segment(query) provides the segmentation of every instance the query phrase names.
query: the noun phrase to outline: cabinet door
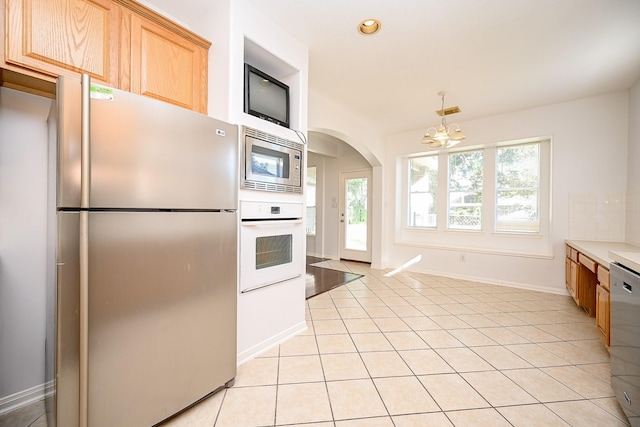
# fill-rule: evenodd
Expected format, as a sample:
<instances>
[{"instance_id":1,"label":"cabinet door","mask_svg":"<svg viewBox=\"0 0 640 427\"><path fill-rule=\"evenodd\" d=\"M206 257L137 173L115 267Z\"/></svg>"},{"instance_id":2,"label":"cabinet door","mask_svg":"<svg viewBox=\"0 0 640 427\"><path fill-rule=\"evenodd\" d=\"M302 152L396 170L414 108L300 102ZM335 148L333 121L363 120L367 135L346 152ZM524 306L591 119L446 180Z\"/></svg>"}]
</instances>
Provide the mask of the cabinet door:
<instances>
[{"instance_id":1,"label":"cabinet door","mask_svg":"<svg viewBox=\"0 0 640 427\"><path fill-rule=\"evenodd\" d=\"M7 21L6 62L48 74L52 76L88 73L96 80L117 87L117 78L118 18L119 8L107 0L7 0Z\"/></svg>"},{"instance_id":2,"label":"cabinet door","mask_svg":"<svg viewBox=\"0 0 640 427\"><path fill-rule=\"evenodd\" d=\"M579 306L578 279L578 264L570 259L569 264L569 270L570 268L569 275L570 273L569 282L569 290L572 296Z\"/></svg>"},{"instance_id":3,"label":"cabinet door","mask_svg":"<svg viewBox=\"0 0 640 427\"><path fill-rule=\"evenodd\" d=\"M129 58L130 88L123 88L133 92L175 104L202 113L206 113L207 105L207 71L208 49L198 45L168 29L139 15L131 14L130 19L130 47ZM122 58L124 65L127 58ZM123 52L123 56L127 56L127 52Z\"/></svg>"},{"instance_id":4,"label":"cabinet door","mask_svg":"<svg viewBox=\"0 0 640 427\"><path fill-rule=\"evenodd\" d=\"M597 272L597 277L598 281L605 289L610 290L610 275L609 270L605 268L600 265L598 265Z\"/></svg>"},{"instance_id":5,"label":"cabinet door","mask_svg":"<svg viewBox=\"0 0 640 427\"><path fill-rule=\"evenodd\" d=\"M598 283L597 289L596 308L596 323L602 339L605 345L609 348L609 335L610 323L609 319L610 311L610 294L608 290Z\"/></svg>"}]
</instances>

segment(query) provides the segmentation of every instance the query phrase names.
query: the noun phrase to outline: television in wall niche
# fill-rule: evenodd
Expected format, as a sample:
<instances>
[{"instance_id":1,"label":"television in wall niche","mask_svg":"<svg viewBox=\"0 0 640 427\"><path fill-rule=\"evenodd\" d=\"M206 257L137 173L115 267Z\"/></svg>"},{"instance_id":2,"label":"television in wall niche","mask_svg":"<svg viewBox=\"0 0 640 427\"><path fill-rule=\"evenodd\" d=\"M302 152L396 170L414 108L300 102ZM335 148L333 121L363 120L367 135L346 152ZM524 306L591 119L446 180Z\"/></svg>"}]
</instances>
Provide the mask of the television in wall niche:
<instances>
[{"instance_id":1,"label":"television in wall niche","mask_svg":"<svg viewBox=\"0 0 640 427\"><path fill-rule=\"evenodd\" d=\"M289 128L290 124L289 87L276 79L246 63L245 66L244 89L244 112L279 125Z\"/></svg>"}]
</instances>

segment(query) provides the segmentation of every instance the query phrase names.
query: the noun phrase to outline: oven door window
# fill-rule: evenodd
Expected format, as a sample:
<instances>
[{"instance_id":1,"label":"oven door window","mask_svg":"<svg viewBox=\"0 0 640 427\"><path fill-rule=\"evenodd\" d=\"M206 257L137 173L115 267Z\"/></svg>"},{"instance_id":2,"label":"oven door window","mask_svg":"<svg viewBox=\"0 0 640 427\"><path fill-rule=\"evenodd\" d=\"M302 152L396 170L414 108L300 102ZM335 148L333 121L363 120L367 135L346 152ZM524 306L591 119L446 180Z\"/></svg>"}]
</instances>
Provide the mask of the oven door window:
<instances>
[{"instance_id":1,"label":"oven door window","mask_svg":"<svg viewBox=\"0 0 640 427\"><path fill-rule=\"evenodd\" d=\"M253 145L251 151L251 172L258 175L279 178L289 178L289 155L286 153L273 150L261 146Z\"/></svg>"},{"instance_id":2,"label":"oven door window","mask_svg":"<svg viewBox=\"0 0 640 427\"><path fill-rule=\"evenodd\" d=\"M290 233L285 235L279 235L259 237L256 238L256 270L267 268L290 263L292 262L292 257L293 237Z\"/></svg>"}]
</instances>

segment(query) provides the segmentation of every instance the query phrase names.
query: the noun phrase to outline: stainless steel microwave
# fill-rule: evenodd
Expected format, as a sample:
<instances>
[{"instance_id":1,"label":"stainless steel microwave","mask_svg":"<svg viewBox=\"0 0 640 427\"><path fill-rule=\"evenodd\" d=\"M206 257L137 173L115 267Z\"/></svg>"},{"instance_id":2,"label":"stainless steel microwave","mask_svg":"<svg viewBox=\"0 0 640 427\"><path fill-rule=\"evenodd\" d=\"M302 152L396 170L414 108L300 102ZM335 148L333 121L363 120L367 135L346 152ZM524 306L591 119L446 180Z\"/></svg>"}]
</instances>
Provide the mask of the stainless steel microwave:
<instances>
[{"instance_id":1,"label":"stainless steel microwave","mask_svg":"<svg viewBox=\"0 0 640 427\"><path fill-rule=\"evenodd\" d=\"M302 144L291 141L248 127L243 127L242 140L243 146L244 170L242 182L242 188L255 190L292 193L303 193L302 180L303 156L304 148Z\"/></svg>"}]
</instances>

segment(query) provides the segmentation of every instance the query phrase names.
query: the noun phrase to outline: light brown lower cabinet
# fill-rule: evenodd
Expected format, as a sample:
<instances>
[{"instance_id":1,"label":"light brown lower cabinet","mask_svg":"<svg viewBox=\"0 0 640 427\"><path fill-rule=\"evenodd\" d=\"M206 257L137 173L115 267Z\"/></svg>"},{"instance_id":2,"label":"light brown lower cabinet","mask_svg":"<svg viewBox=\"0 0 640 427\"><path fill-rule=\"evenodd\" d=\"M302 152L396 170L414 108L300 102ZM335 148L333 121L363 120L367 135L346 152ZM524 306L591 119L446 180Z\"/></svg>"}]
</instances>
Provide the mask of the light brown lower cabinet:
<instances>
[{"instance_id":1,"label":"light brown lower cabinet","mask_svg":"<svg viewBox=\"0 0 640 427\"><path fill-rule=\"evenodd\" d=\"M597 268L598 264L580 252L578 255L578 282L577 287L578 301L578 305L584 309L591 317L595 317L596 313L596 287L598 282L597 277Z\"/></svg>"},{"instance_id":2,"label":"light brown lower cabinet","mask_svg":"<svg viewBox=\"0 0 640 427\"><path fill-rule=\"evenodd\" d=\"M578 306L584 309L588 314L596 319L596 326L607 349L610 347L610 276L607 268L570 246L566 244L565 273L565 282L568 291Z\"/></svg>"},{"instance_id":3,"label":"light brown lower cabinet","mask_svg":"<svg viewBox=\"0 0 640 427\"><path fill-rule=\"evenodd\" d=\"M610 292L599 284L597 287L596 310L596 322L602 341L608 349L610 345L610 336L609 332L610 328Z\"/></svg>"},{"instance_id":4,"label":"light brown lower cabinet","mask_svg":"<svg viewBox=\"0 0 640 427\"><path fill-rule=\"evenodd\" d=\"M580 306L579 296L578 289L578 276L579 272L578 265L578 252L573 248L568 245L566 247L565 270L565 281L567 289L569 293L573 298L578 306Z\"/></svg>"},{"instance_id":5,"label":"light brown lower cabinet","mask_svg":"<svg viewBox=\"0 0 640 427\"><path fill-rule=\"evenodd\" d=\"M579 305L578 292L577 294L578 280L578 264L569 258L566 258L566 266L567 276L566 281L567 289L577 304Z\"/></svg>"},{"instance_id":6,"label":"light brown lower cabinet","mask_svg":"<svg viewBox=\"0 0 640 427\"><path fill-rule=\"evenodd\" d=\"M602 341L609 350L610 344L610 278L609 271L602 266L598 266L598 281L596 303L596 322Z\"/></svg>"}]
</instances>

